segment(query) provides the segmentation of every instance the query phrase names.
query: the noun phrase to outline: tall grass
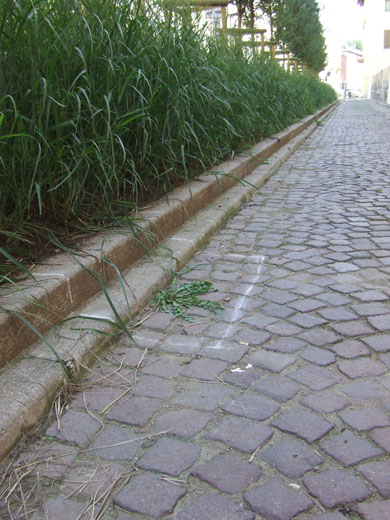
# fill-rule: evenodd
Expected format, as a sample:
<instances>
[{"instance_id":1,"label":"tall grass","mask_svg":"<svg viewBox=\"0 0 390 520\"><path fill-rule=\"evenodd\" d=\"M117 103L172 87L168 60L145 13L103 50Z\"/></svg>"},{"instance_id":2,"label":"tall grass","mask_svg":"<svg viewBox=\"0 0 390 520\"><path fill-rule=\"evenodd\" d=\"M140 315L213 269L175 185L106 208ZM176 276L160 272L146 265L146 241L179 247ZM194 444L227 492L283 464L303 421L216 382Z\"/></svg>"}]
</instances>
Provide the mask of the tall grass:
<instances>
[{"instance_id":1,"label":"tall grass","mask_svg":"<svg viewBox=\"0 0 390 520\"><path fill-rule=\"evenodd\" d=\"M136 207L147 198L161 194L235 152L305 116L334 99L334 91L319 82L310 74L291 74L258 56L246 57L237 49L209 37L196 25L157 6L143 10L137 2L112 0L3 0L0 4L0 239L0 244L11 254L16 254L14 247L47 227L72 229L93 224L103 224Z\"/></svg>"}]
</instances>

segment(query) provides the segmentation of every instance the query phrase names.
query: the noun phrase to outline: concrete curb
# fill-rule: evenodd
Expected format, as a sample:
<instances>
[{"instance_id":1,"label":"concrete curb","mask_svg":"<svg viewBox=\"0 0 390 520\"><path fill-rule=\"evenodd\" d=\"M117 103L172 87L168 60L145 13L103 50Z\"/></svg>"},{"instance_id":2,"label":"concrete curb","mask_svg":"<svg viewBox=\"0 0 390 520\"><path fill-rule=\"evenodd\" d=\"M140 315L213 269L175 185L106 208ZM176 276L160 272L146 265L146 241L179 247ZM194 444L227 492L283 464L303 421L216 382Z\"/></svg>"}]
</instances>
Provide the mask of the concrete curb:
<instances>
[{"instance_id":1,"label":"concrete curb","mask_svg":"<svg viewBox=\"0 0 390 520\"><path fill-rule=\"evenodd\" d=\"M36 269L33 274L40 283L26 283L24 293L17 292L2 298L0 305L27 314L34 314L33 323L72 370L75 381L79 378L85 367L91 364L112 339L105 334L118 332L117 320L104 294L98 293L99 283L86 269L101 274L109 285L109 295L122 320L126 322L135 317L147 304L155 292L168 284L176 271L180 270L200 247L206 243L212 235L280 166L302 143L316 127L312 122L329 114L334 104L256 146L250 152L222 164L218 169L200 176L199 180L172 192L168 201L159 202L142 212L143 220L140 227L143 232L141 245L133 236L118 233L89 241L82 256L60 254ZM0 460L7 454L23 433L38 423L47 412L56 394L66 381L62 369L44 341L33 345L0 373ZM9 313L0 325L2 340L0 350L6 353L2 364L9 362L9 354L17 355L25 349L15 348L15 344L31 345L37 336L29 329L21 326L17 317ZM120 280L116 270L102 260L103 256L116 265L122 274ZM91 333L91 328L98 330L103 334ZM154 252L146 257L144 249ZM61 322L68 315L72 320ZM127 295L123 290L126 285L129 290ZM246 180L237 184L236 178ZM216 177L216 171L224 175ZM74 329L77 318L77 330Z\"/></svg>"}]
</instances>

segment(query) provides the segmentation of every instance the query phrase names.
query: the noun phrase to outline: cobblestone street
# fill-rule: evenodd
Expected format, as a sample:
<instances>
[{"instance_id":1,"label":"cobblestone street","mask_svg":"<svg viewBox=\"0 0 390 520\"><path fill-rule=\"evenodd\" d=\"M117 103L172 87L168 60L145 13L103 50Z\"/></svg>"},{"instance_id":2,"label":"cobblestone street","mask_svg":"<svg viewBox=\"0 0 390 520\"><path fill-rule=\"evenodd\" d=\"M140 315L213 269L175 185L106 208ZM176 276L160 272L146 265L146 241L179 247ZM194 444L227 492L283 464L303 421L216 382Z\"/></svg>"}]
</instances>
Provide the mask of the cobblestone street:
<instances>
[{"instance_id":1,"label":"cobblestone street","mask_svg":"<svg viewBox=\"0 0 390 520\"><path fill-rule=\"evenodd\" d=\"M390 110L363 99L342 102L278 171L191 262L181 282L210 280L218 291L203 296L223 304L225 310L217 316L202 308L193 308L194 324L161 312L146 311L134 336L140 349L123 336L86 379L63 415L47 428L43 437L20 454L9 471L19 467L11 495L0 504L1 519L69 520L98 518L124 520L164 518L178 520L344 520L390 520L390 300Z\"/></svg>"}]
</instances>

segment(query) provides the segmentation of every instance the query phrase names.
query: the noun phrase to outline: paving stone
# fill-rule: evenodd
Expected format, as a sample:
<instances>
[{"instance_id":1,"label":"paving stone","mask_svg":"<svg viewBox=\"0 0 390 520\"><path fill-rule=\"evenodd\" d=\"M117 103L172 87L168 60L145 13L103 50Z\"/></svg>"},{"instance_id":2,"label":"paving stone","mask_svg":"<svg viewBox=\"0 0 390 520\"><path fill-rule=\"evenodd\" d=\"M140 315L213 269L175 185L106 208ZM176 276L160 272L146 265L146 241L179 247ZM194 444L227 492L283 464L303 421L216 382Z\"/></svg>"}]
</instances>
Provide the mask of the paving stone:
<instances>
[{"instance_id":1,"label":"paving stone","mask_svg":"<svg viewBox=\"0 0 390 520\"><path fill-rule=\"evenodd\" d=\"M352 502L361 501L367 498L372 494L362 480L343 470L331 469L321 473L309 475L304 477L303 481L310 494L319 499L322 505L329 508L333 508L347 504Z\"/></svg>"},{"instance_id":2,"label":"paving stone","mask_svg":"<svg viewBox=\"0 0 390 520\"><path fill-rule=\"evenodd\" d=\"M133 477L129 484L125 485L119 493L113 499L114 505L118 506L128 511L134 512L150 516L154 518L160 518L171 513L179 500L186 494L186 489L178 485L166 481L151 473L146 472Z\"/></svg>"},{"instance_id":3,"label":"paving stone","mask_svg":"<svg viewBox=\"0 0 390 520\"><path fill-rule=\"evenodd\" d=\"M360 316L366 317L371 316L384 315L389 312L389 307L385 304L377 302L372 303L356 304L350 307Z\"/></svg>"},{"instance_id":4,"label":"paving stone","mask_svg":"<svg viewBox=\"0 0 390 520\"><path fill-rule=\"evenodd\" d=\"M292 408L279 414L277 418L273 420L271 424L276 427L285 432L291 433L311 443L321 438L333 428L332 424L313 413L303 409L297 408Z\"/></svg>"},{"instance_id":5,"label":"paving stone","mask_svg":"<svg viewBox=\"0 0 390 520\"><path fill-rule=\"evenodd\" d=\"M290 318L290 322L291 321L301 327L310 329L310 328L318 326L326 323L326 320L320 318L307 313L299 313L301 314L297 314Z\"/></svg>"},{"instance_id":6,"label":"paving stone","mask_svg":"<svg viewBox=\"0 0 390 520\"><path fill-rule=\"evenodd\" d=\"M54 437L60 440L72 443L82 447L88 443L93 436L101 427L101 423L86 413L79 412L75 410L69 410L63 415L58 423L57 421L50 426L45 433L47 437ZM60 429L58 429L58 424L60 425Z\"/></svg>"},{"instance_id":7,"label":"paving stone","mask_svg":"<svg viewBox=\"0 0 390 520\"><path fill-rule=\"evenodd\" d=\"M264 449L260 453L260 458L272 467L288 477L292 478L296 478L300 477L317 466L322 464L323 460L321 456L313 450L305 443L294 439L286 438Z\"/></svg>"},{"instance_id":8,"label":"paving stone","mask_svg":"<svg viewBox=\"0 0 390 520\"><path fill-rule=\"evenodd\" d=\"M313 345L318 347L330 345L342 339L340 336L329 330L322 328L318 327L310 330L305 331L299 334L299 338L304 340Z\"/></svg>"},{"instance_id":9,"label":"paving stone","mask_svg":"<svg viewBox=\"0 0 390 520\"><path fill-rule=\"evenodd\" d=\"M180 371L182 367L180 363L174 359L164 358L160 358L154 357L147 360L147 364L141 369L141 372L149 375L153 375L166 378L173 378L178 376Z\"/></svg>"},{"instance_id":10,"label":"paving stone","mask_svg":"<svg viewBox=\"0 0 390 520\"><path fill-rule=\"evenodd\" d=\"M213 411L217 409L220 402L233 396L234 390L223 384L194 383L190 388L181 393L181 395L173 400L173 404L177 404L181 406L193 408L208 411Z\"/></svg>"},{"instance_id":11,"label":"paving stone","mask_svg":"<svg viewBox=\"0 0 390 520\"><path fill-rule=\"evenodd\" d=\"M378 352L385 352L390 351L390 335L386 334L380 334L376 335L372 335L368 337L362 339L365 343L375 351Z\"/></svg>"},{"instance_id":12,"label":"paving stone","mask_svg":"<svg viewBox=\"0 0 390 520\"><path fill-rule=\"evenodd\" d=\"M165 437L161 437L156 442L153 447L146 451L146 452L136 464L143 469L156 471L174 476L177 476L187 469L192 466L199 456L201 451L197 445L175 439Z\"/></svg>"},{"instance_id":13,"label":"paving stone","mask_svg":"<svg viewBox=\"0 0 390 520\"><path fill-rule=\"evenodd\" d=\"M226 335L227 327L225 323L216 323L206 328L203 335L213 338L220 339L224 339L231 340L234 334L235 334L241 330L240 326L232 324L228 326L229 328L229 333L230 334Z\"/></svg>"},{"instance_id":14,"label":"paving stone","mask_svg":"<svg viewBox=\"0 0 390 520\"><path fill-rule=\"evenodd\" d=\"M100 507L96 506L94 511L87 507L84 502L81 503L63 496L59 496L55 498L49 498L43 505L40 511L35 512L31 518L34 520L45 520L49 519L64 520L69 520L71 517L80 520L93 520L99 513Z\"/></svg>"},{"instance_id":15,"label":"paving stone","mask_svg":"<svg viewBox=\"0 0 390 520\"><path fill-rule=\"evenodd\" d=\"M262 393L271 398L281 402L287 401L291 399L300 391L301 387L290 381L286 378L281 376L275 375L271 375L265 379L252 384L251 389L253 391Z\"/></svg>"},{"instance_id":16,"label":"paving stone","mask_svg":"<svg viewBox=\"0 0 390 520\"><path fill-rule=\"evenodd\" d=\"M351 339L353 340L346 340L338 343L330 348L334 352L338 355L342 357L350 359L358 357L363 356L369 355L370 353L369 349L360 341Z\"/></svg>"},{"instance_id":17,"label":"paving stone","mask_svg":"<svg viewBox=\"0 0 390 520\"><path fill-rule=\"evenodd\" d=\"M362 400L372 400L383 399L389 397L390 393L381 386L373 381L358 380L358 381L346 385L342 385L340 388L343 392L351 398L361 401Z\"/></svg>"},{"instance_id":18,"label":"paving stone","mask_svg":"<svg viewBox=\"0 0 390 520\"><path fill-rule=\"evenodd\" d=\"M266 327L267 331L272 333L273 334L281 336L293 336L297 334L302 331L302 328L290 323L286 321L279 321L275 323Z\"/></svg>"},{"instance_id":19,"label":"paving stone","mask_svg":"<svg viewBox=\"0 0 390 520\"><path fill-rule=\"evenodd\" d=\"M243 329L234 336L235 341L242 342L246 345L259 346L263 344L270 339L271 335L267 332L263 331L259 331L248 329Z\"/></svg>"},{"instance_id":20,"label":"paving stone","mask_svg":"<svg viewBox=\"0 0 390 520\"><path fill-rule=\"evenodd\" d=\"M188 365L181 370L180 375L192 378L204 380L208 381L212 381L216 379L220 373L224 371L228 365L227 363L220 360L205 358L201 359L195 359Z\"/></svg>"},{"instance_id":21,"label":"paving stone","mask_svg":"<svg viewBox=\"0 0 390 520\"><path fill-rule=\"evenodd\" d=\"M177 335L173 334L168 336L166 340L162 343L159 348L165 351L180 354L186 354L190 355L194 353L201 348L201 341L197 338L191 336Z\"/></svg>"},{"instance_id":22,"label":"paving stone","mask_svg":"<svg viewBox=\"0 0 390 520\"><path fill-rule=\"evenodd\" d=\"M33 469L35 475L39 475L39 478L43 479L60 480L73 462L78 454L78 450L73 447L62 444L58 442L53 441L49 442L43 442L34 446L33 450L22 452L18 462L18 466L31 468L30 464L34 463Z\"/></svg>"},{"instance_id":23,"label":"paving stone","mask_svg":"<svg viewBox=\"0 0 390 520\"><path fill-rule=\"evenodd\" d=\"M382 448L387 452L389 453L390 451L390 429L389 427L387 428L380 428L376 430L373 430L373 431L370 435L373 440Z\"/></svg>"},{"instance_id":24,"label":"paving stone","mask_svg":"<svg viewBox=\"0 0 390 520\"><path fill-rule=\"evenodd\" d=\"M273 435L273 430L269 427L260 423L239 417L228 417L213 429L204 435L205 438L223 442L236 449L245 453L253 453L259 446L263 446Z\"/></svg>"},{"instance_id":25,"label":"paving stone","mask_svg":"<svg viewBox=\"0 0 390 520\"><path fill-rule=\"evenodd\" d=\"M278 405L267 399L255 394L247 392L241 395L232 401L222 405L222 409L234 415L243 416L252 419L259 420L263 420L275 414L280 408Z\"/></svg>"},{"instance_id":26,"label":"paving stone","mask_svg":"<svg viewBox=\"0 0 390 520\"><path fill-rule=\"evenodd\" d=\"M110 461L92 460L85 461L77 461L65 475L59 486L60 493L77 498L82 497L90 499L94 497L104 496L104 493L109 492L115 483L122 481L127 476L129 471L119 464Z\"/></svg>"},{"instance_id":27,"label":"paving stone","mask_svg":"<svg viewBox=\"0 0 390 520\"><path fill-rule=\"evenodd\" d=\"M202 495L193 499L190 503L174 516L174 520L204 520L208 518L215 520L254 520L255 516L252 512L246 511L239 505L215 494L209 495Z\"/></svg>"},{"instance_id":28,"label":"paving stone","mask_svg":"<svg viewBox=\"0 0 390 520\"><path fill-rule=\"evenodd\" d=\"M163 312L157 312L143 322L144 327L159 331L165 331L169 326L174 319L174 316Z\"/></svg>"},{"instance_id":29,"label":"paving stone","mask_svg":"<svg viewBox=\"0 0 390 520\"><path fill-rule=\"evenodd\" d=\"M362 407L362 408L350 410L347 410L339 414L342 420L351 427L358 431L364 431L373 429L373 428L390 426L390 418L378 409L370 407Z\"/></svg>"},{"instance_id":30,"label":"paving stone","mask_svg":"<svg viewBox=\"0 0 390 520\"><path fill-rule=\"evenodd\" d=\"M107 419L116 421L135 426L142 426L146 424L161 407L161 403L157 400L144 397L134 397L120 403L118 402L111 407L106 416Z\"/></svg>"},{"instance_id":31,"label":"paving stone","mask_svg":"<svg viewBox=\"0 0 390 520\"><path fill-rule=\"evenodd\" d=\"M351 312L343 307L332 307L318 310L319 314L329 321L336 321L336 322L353 320L353 319L357 318L357 315Z\"/></svg>"},{"instance_id":32,"label":"paving stone","mask_svg":"<svg viewBox=\"0 0 390 520\"><path fill-rule=\"evenodd\" d=\"M351 321L346 321L338 323L333 323L328 325L339 334L345 336L352 337L356 337L364 335L373 333L375 331L364 323L363 323L358 320Z\"/></svg>"},{"instance_id":33,"label":"paving stone","mask_svg":"<svg viewBox=\"0 0 390 520\"><path fill-rule=\"evenodd\" d=\"M191 438L203 429L214 416L210 413L197 411L192 409L181 409L168 412L165 414L160 416L156 419L154 428L156 432L166 431L170 435L175 435L186 438Z\"/></svg>"},{"instance_id":34,"label":"paving stone","mask_svg":"<svg viewBox=\"0 0 390 520\"><path fill-rule=\"evenodd\" d=\"M378 501L370 503L359 504L356 506L356 510L363 520L390 520L390 500L385 500L383 501Z\"/></svg>"},{"instance_id":35,"label":"paving stone","mask_svg":"<svg viewBox=\"0 0 390 520\"><path fill-rule=\"evenodd\" d=\"M322 366L327 366L334 363L336 360L336 356L331 352L327 350L316 347L307 347L300 355L300 357L307 360Z\"/></svg>"},{"instance_id":36,"label":"paving stone","mask_svg":"<svg viewBox=\"0 0 390 520\"><path fill-rule=\"evenodd\" d=\"M387 460L383 460L379 461L375 461L360 465L358 469L360 474L362 474L367 480L373 484L378 491L381 496L388 498L390 495L390 462Z\"/></svg>"},{"instance_id":37,"label":"paving stone","mask_svg":"<svg viewBox=\"0 0 390 520\"><path fill-rule=\"evenodd\" d=\"M384 452L371 443L359 438L350 431L347 430L338 435L327 439L320 444L321 448L325 450L329 454L346 467L357 464L363 461L376 456L380 455Z\"/></svg>"},{"instance_id":38,"label":"paving stone","mask_svg":"<svg viewBox=\"0 0 390 520\"><path fill-rule=\"evenodd\" d=\"M307 312L311 312L316 310L322 307L325 307L325 303L315 299L303 299L289 304L289 307L291 307L296 310L303 313Z\"/></svg>"},{"instance_id":39,"label":"paving stone","mask_svg":"<svg viewBox=\"0 0 390 520\"><path fill-rule=\"evenodd\" d=\"M256 381L261 377L262 373L258 370L247 364L244 368L236 367L229 370L225 372L222 376L223 381L232 384L236 385L242 388L248 388L252 383Z\"/></svg>"},{"instance_id":40,"label":"paving stone","mask_svg":"<svg viewBox=\"0 0 390 520\"><path fill-rule=\"evenodd\" d=\"M367 302L384 301L388 300L388 297L383 292L375 290L369 290L365 291L362 291L354 293L354 297L358 299L363 302Z\"/></svg>"},{"instance_id":41,"label":"paving stone","mask_svg":"<svg viewBox=\"0 0 390 520\"><path fill-rule=\"evenodd\" d=\"M136 456L137 452L143 441L142 435L134 433L133 431L127 428L119 427L112 425L106 425L102 431L95 437L93 442L89 447L89 455L108 460L129 460Z\"/></svg>"},{"instance_id":42,"label":"paving stone","mask_svg":"<svg viewBox=\"0 0 390 520\"><path fill-rule=\"evenodd\" d=\"M382 332L385 332L390 331L390 309L387 315L380 315L372 317L368 317L367 320L374 328Z\"/></svg>"},{"instance_id":43,"label":"paving stone","mask_svg":"<svg viewBox=\"0 0 390 520\"><path fill-rule=\"evenodd\" d=\"M94 410L101 411L124 393L124 388L119 387L120 383L115 386L111 386L112 383L107 379L103 379L108 386L101 388L96 388L78 393L71 404L70 409L77 408L85 410L85 406L89 410ZM121 381L122 384L126 382L125 375ZM101 385L102 381L99 381L98 385ZM132 380L129 386L134 382ZM91 384L97 384L96 382Z\"/></svg>"},{"instance_id":44,"label":"paving stone","mask_svg":"<svg viewBox=\"0 0 390 520\"><path fill-rule=\"evenodd\" d=\"M251 509L268 520L290 520L300 513L306 512L312 508L314 504L306 495L299 493L284 485L282 481L276 478L272 478L261 485L252 489L243 496Z\"/></svg>"},{"instance_id":45,"label":"paving stone","mask_svg":"<svg viewBox=\"0 0 390 520\"><path fill-rule=\"evenodd\" d=\"M304 397L299 402L303 405L310 408L315 411L323 413L330 413L344 409L347 406L351 404L350 400L344 397L338 395L329 390L326 390L321 392L317 392Z\"/></svg>"},{"instance_id":46,"label":"paving stone","mask_svg":"<svg viewBox=\"0 0 390 520\"><path fill-rule=\"evenodd\" d=\"M343 361L338 363L339 370L350 378L353 379L367 375L379 376L383 374L387 371L383 366L376 362L368 358L364 358L362 359L358 359L347 361Z\"/></svg>"},{"instance_id":47,"label":"paving stone","mask_svg":"<svg viewBox=\"0 0 390 520\"><path fill-rule=\"evenodd\" d=\"M294 371L287 374L287 376L295 380L314 390L322 390L332 386L339 382L341 378L329 369L322 367L309 365Z\"/></svg>"},{"instance_id":48,"label":"paving stone","mask_svg":"<svg viewBox=\"0 0 390 520\"><path fill-rule=\"evenodd\" d=\"M319 515L307 517L305 520L347 520L347 517L346 517L340 513L325 513Z\"/></svg>"},{"instance_id":49,"label":"paving stone","mask_svg":"<svg viewBox=\"0 0 390 520\"><path fill-rule=\"evenodd\" d=\"M327 293L324 293L317 296L318 299L329 305L334 306L341 306L349 304L351 300L340 294L330 293L331 292ZM355 297L356 293L354 293Z\"/></svg>"},{"instance_id":50,"label":"paving stone","mask_svg":"<svg viewBox=\"0 0 390 520\"><path fill-rule=\"evenodd\" d=\"M137 344L142 350L146 348L153 348L158 345L158 343L164 339L164 335L161 333L153 330L143 329L139 329L134 332L133 337Z\"/></svg>"},{"instance_id":51,"label":"paving stone","mask_svg":"<svg viewBox=\"0 0 390 520\"><path fill-rule=\"evenodd\" d=\"M263 306L262 306L261 310L265 315L277 318L287 318L293 314L295 312L284 305L274 304L268 304Z\"/></svg>"},{"instance_id":52,"label":"paving stone","mask_svg":"<svg viewBox=\"0 0 390 520\"><path fill-rule=\"evenodd\" d=\"M234 363L238 362L248 350L250 346L243 345L239 343L235 342L231 342L224 340L218 340L212 341L206 343L204 347L199 351L199 355L205 356L211 358L215 358L220 360L229 362Z\"/></svg>"},{"instance_id":53,"label":"paving stone","mask_svg":"<svg viewBox=\"0 0 390 520\"><path fill-rule=\"evenodd\" d=\"M301 296L307 297L314 296L323 292L323 289L313 284L304 284L292 289L292 292Z\"/></svg>"},{"instance_id":54,"label":"paving stone","mask_svg":"<svg viewBox=\"0 0 390 520\"><path fill-rule=\"evenodd\" d=\"M276 352L271 352L264 350L259 350L254 353L249 355L246 359L248 362L257 366L264 369L279 373L279 372L283 371L286 367L296 362L296 357L285 354L281 354Z\"/></svg>"},{"instance_id":55,"label":"paving stone","mask_svg":"<svg viewBox=\"0 0 390 520\"><path fill-rule=\"evenodd\" d=\"M257 481L260 477L261 473L258 467L230 454L222 454L216 456L206 463L196 468L192 472L193 475L215 487L220 491L226 493L233 494L242 492L250 485Z\"/></svg>"},{"instance_id":56,"label":"paving stone","mask_svg":"<svg viewBox=\"0 0 390 520\"><path fill-rule=\"evenodd\" d=\"M257 314L257 315L242 319L241 322L249 325L258 329L262 330L267 326L271 324L277 322L278 318L268 316L260 314Z\"/></svg>"},{"instance_id":57,"label":"paving stone","mask_svg":"<svg viewBox=\"0 0 390 520\"><path fill-rule=\"evenodd\" d=\"M172 395L173 391L173 387L171 383L162 378L150 375L144 375L139 378L135 386L134 391L134 395L139 396L157 398L163 399L168 398Z\"/></svg>"},{"instance_id":58,"label":"paving stone","mask_svg":"<svg viewBox=\"0 0 390 520\"><path fill-rule=\"evenodd\" d=\"M307 344L303 341L295 338L276 338L278 339L273 339L263 345L264 350L265 349L283 353L293 353L303 348Z\"/></svg>"}]
</instances>

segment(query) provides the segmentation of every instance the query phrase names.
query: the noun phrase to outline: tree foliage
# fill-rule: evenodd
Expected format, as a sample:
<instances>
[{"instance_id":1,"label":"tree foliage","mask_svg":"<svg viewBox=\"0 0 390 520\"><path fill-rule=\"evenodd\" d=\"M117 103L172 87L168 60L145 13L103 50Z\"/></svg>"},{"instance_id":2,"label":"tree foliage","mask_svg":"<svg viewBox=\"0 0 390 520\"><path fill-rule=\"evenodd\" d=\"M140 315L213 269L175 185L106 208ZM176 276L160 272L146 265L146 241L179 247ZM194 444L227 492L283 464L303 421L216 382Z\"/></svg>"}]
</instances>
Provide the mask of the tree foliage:
<instances>
[{"instance_id":1,"label":"tree foliage","mask_svg":"<svg viewBox=\"0 0 390 520\"><path fill-rule=\"evenodd\" d=\"M326 64L326 59L325 40L323 34L323 28L319 18L319 8L316 0L284 0L278 2L275 9L274 18L276 29L275 38L283 43L304 63L311 69L317 72L323 70Z\"/></svg>"}]
</instances>

